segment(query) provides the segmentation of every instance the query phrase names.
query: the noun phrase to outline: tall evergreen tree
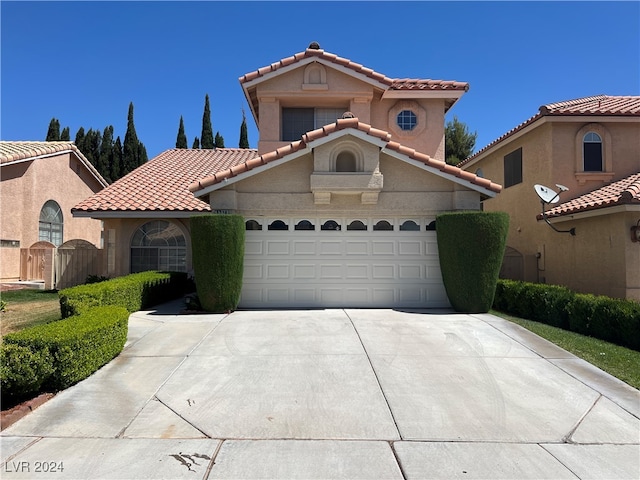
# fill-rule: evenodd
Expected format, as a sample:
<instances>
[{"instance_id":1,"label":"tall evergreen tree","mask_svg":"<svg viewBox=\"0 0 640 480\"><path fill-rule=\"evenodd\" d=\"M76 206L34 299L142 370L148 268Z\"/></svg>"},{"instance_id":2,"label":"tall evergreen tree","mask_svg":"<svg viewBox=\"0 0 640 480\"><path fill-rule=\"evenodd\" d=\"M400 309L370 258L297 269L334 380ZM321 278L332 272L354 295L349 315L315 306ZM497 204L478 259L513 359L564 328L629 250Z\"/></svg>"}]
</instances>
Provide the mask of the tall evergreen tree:
<instances>
[{"instance_id":1,"label":"tall evergreen tree","mask_svg":"<svg viewBox=\"0 0 640 480\"><path fill-rule=\"evenodd\" d=\"M100 167L99 163L100 159L100 154L101 134L99 130L94 130L90 128L87 132L84 139L83 143L83 147L81 150L84 155L97 170L100 171Z\"/></svg>"},{"instance_id":2,"label":"tall evergreen tree","mask_svg":"<svg viewBox=\"0 0 640 480\"><path fill-rule=\"evenodd\" d=\"M224 138L221 136L219 132L216 132L215 141L215 147L218 148L223 148L225 147L224 142Z\"/></svg>"},{"instance_id":3,"label":"tall evergreen tree","mask_svg":"<svg viewBox=\"0 0 640 480\"><path fill-rule=\"evenodd\" d=\"M100 151L97 171L110 183L115 179L111 177L112 166L114 161L114 143L113 136L114 130L113 126L109 126L104 129L100 146Z\"/></svg>"},{"instance_id":4,"label":"tall evergreen tree","mask_svg":"<svg viewBox=\"0 0 640 480\"><path fill-rule=\"evenodd\" d=\"M69 127L64 127L64 128L61 133L60 138L61 141L70 141L70 131Z\"/></svg>"},{"instance_id":5,"label":"tall evergreen tree","mask_svg":"<svg viewBox=\"0 0 640 480\"><path fill-rule=\"evenodd\" d=\"M240 130L239 148L246 149L250 148L249 144L248 135L248 131L245 114L243 109L242 115L243 113L243 118Z\"/></svg>"},{"instance_id":6,"label":"tall evergreen tree","mask_svg":"<svg viewBox=\"0 0 640 480\"><path fill-rule=\"evenodd\" d=\"M84 145L85 135L85 131L83 127L80 127L77 132L76 134L74 143L79 150L84 153L83 151Z\"/></svg>"},{"instance_id":7,"label":"tall evergreen tree","mask_svg":"<svg viewBox=\"0 0 640 480\"><path fill-rule=\"evenodd\" d=\"M127 129L124 140L123 147L123 163L124 167L120 175L124 175L130 172L147 161L147 156L146 149L142 143L138 139L135 128L133 115L134 109L132 101L129 106Z\"/></svg>"},{"instance_id":8,"label":"tall evergreen tree","mask_svg":"<svg viewBox=\"0 0 640 480\"><path fill-rule=\"evenodd\" d=\"M120 173L123 171L123 150L121 141L119 135L114 142L113 151L113 160L110 166L110 178L114 181L124 176Z\"/></svg>"},{"instance_id":9,"label":"tall evergreen tree","mask_svg":"<svg viewBox=\"0 0 640 480\"><path fill-rule=\"evenodd\" d=\"M198 137L195 137L192 145L192 149L200 149L200 142Z\"/></svg>"},{"instance_id":10,"label":"tall evergreen tree","mask_svg":"<svg viewBox=\"0 0 640 480\"><path fill-rule=\"evenodd\" d=\"M57 118L52 118L49 125L48 130L45 141L60 141L60 124Z\"/></svg>"},{"instance_id":11,"label":"tall evergreen tree","mask_svg":"<svg viewBox=\"0 0 640 480\"><path fill-rule=\"evenodd\" d=\"M187 143L187 138L185 133L184 126L183 118L181 115L180 119L179 128L176 141L176 148L184 149L188 148Z\"/></svg>"},{"instance_id":12,"label":"tall evergreen tree","mask_svg":"<svg viewBox=\"0 0 640 480\"><path fill-rule=\"evenodd\" d=\"M477 136L477 132L470 133L465 123L460 122L455 115L453 121L447 122L445 129L445 145L446 163L454 165L464 160L470 156L474 149Z\"/></svg>"},{"instance_id":13,"label":"tall evergreen tree","mask_svg":"<svg viewBox=\"0 0 640 480\"><path fill-rule=\"evenodd\" d=\"M202 149L213 149L215 145L212 127L210 110L209 97L206 93L205 99L205 103L202 124L202 131L200 139L200 144Z\"/></svg>"}]
</instances>

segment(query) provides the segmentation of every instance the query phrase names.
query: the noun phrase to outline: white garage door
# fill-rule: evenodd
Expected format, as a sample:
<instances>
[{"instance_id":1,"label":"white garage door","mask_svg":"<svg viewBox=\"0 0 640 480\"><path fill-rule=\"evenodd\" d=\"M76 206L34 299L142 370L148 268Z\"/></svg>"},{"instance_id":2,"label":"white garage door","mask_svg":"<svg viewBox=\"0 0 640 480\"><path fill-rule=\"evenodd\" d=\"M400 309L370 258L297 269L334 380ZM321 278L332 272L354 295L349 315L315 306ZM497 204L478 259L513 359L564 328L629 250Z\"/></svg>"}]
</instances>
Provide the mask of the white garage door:
<instances>
[{"instance_id":1,"label":"white garage door","mask_svg":"<svg viewBox=\"0 0 640 480\"><path fill-rule=\"evenodd\" d=\"M424 222L419 222L419 231L399 230L400 223L391 220L393 231L374 231L371 225L367 231L333 230L320 230L320 225L314 224L315 230L294 230L295 223L285 221L280 226L284 225L290 230L268 230L268 221L261 231L247 230L246 235L244 277L240 308L352 307L404 307L423 308L448 307L449 303L442 282L435 231L426 231Z\"/></svg>"}]
</instances>

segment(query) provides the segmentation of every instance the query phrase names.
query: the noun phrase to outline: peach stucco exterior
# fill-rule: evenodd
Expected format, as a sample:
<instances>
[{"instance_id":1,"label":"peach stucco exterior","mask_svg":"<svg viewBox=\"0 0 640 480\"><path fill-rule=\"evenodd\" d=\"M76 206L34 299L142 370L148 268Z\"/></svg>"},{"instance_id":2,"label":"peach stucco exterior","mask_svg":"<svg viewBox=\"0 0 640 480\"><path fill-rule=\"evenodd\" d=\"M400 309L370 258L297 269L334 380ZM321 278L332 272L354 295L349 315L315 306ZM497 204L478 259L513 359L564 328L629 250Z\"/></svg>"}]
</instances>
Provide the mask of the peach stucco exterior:
<instances>
[{"instance_id":1,"label":"peach stucco exterior","mask_svg":"<svg viewBox=\"0 0 640 480\"><path fill-rule=\"evenodd\" d=\"M39 220L41 209L47 201L54 200L60 206L63 217L63 242L73 239L85 239L99 248L101 244L101 221L88 218L74 218L71 213L71 208L84 199L102 189L107 184L87 168L75 152L70 148L65 151L42 156L35 155L15 161L3 161L1 168L0 236L4 245L14 241L13 246L1 246L0 277L2 281L18 280L20 275L20 248L28 248L39 240Z\"/></svg>"},{"instance_id":2,"label":"peach stucco exterior","mask_svg":"<svg viewBox=\"0 0 640 480\"><path fill-rule=\"evenodd\" d=\"M550 220L558 230L576 229L576 236L555 231L539 219L542 207L540 200L534 190L534 184L540 184L558 191L556 184L567 186L569 190L560 194L561 203L581 196L640 171L640 116L591 116L584 114L558 117L543 116L513 134L495 142L465 163L463 168L471 172L478 172L499 182L505 179L504 156L522 148L522 182L504 188L500 195L483 202L484 211L507 211L511 217L507 243L508 249L502 276L528 281L563 285L580 292L640 300L640 243L631 241L630 230L640 219L640 205L635 204L596 208L581 213L562 215ZM604 167L602 172L584 172L582 144L585 133L594 131L601 137Z\"/></svg>"}]
</instances>

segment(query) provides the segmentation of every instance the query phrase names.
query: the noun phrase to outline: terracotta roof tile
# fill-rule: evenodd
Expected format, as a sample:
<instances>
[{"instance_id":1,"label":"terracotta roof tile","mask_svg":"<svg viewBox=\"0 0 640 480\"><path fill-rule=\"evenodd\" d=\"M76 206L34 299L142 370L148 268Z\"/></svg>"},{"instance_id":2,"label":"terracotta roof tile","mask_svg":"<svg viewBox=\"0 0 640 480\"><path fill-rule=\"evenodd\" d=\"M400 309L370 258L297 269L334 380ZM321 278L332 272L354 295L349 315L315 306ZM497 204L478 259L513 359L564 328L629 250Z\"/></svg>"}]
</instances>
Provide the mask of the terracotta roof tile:
<instances>
[{"instance_id":1,"label":"terracotta roof tile","mask_svg":"<svg viewBox=\"0 0 640 480\"><path fill-rule=\"evenodd\" d=\"M621 180L617 181L554 207L546 212L547 216L551 217L555 217L608 207L627 204L636 204L640 205L640 172L631 175ZM538 215L539 219L543 217Z\"/></svg>"},{"instance_id":2,"label":"terracotta roof tile","mask_svg":"<svg viewBox=\"0 0 640 480\"><path fill-rule=\"evenodd\" d=\"M387 88L395 90L411 90L418 89L423 90L427 89L432 90L468 90L469 85L465 82L448 81L425 79L394 79L386 76L360 64L320 49L307 48L305 51L283 59L270 65L246 74L239 78L241 84L246 83L290 65L306 58L317 57L347 68L366 77L384 84Z\"/></svg>"},{"instance_id":3,"label":"terracotta roof tile","mask_svg":"<svg viewBox=\"0 0 640 480\"><path fill-rule=\"evenodd\" d=\"M20 161L26 161L45 156L54 155L58 153L72 152L80 159L82 163L99 182L104 186L109 185L106 181L89 161L75 145L73 142L63 141L52 142L34 141L0 141L0 165L4 165Z\"/></svg>"},{"instance_id":4,"label":"terracotta roof tile","mask_svg":"<svg viewBox=\"0 0 640 480\"><path fill-rule=\"evenodd\" d=\"M528 119L507 132L468 158L459 163L458 166L462 167L472 161L487 150L517 133L541 118L548 116L579 116L583 115L596 116L640 116L640 96L619 96L597 95L598 96L586 97L544 105L540 107L538 113Z\"/></svg>"},{"instance_id":5,"label":"terracotta roof tile","mask_svg":"<svg viewBox=\"0 0 640 480\"><path fill-rule=\"evenodd\" d=\"M468 172L464 171L459 168L431 158L427 155L416 151L391 140L391 134L374 128L367 124L359 122L357 118L338 119L335 123L303 134L301 141L294 142L286 146L262 155L257 159L251 159L246 161L243 169L237 168L229 168L224 171L220 171L191 184L188 190L195 192L217 184L226 179L234 177L241 173L279 159L303 149L312 142L338 131L351 128L356 129L387 142L386 148L397 152L443 172L463 179L496 193L501 192L502 186Z\"/></svg>"},{"instance_id":6,"label":"terracotta roof tile","mask_svg":"<svg viewBox=\"0 0 640 480\"><path fill-rule=\"evenodd\" d=\"M209 205L193 196L189 189L189 185L198 179L242 164L257 155L257 151L253 149L228 149L220 148L215 150L201 149L173 149L163 152L124 177L74 207L72 211L95 212L126 211L152 212L157 211L202 212L210 211Z\"/></svg>"}]
</instances>

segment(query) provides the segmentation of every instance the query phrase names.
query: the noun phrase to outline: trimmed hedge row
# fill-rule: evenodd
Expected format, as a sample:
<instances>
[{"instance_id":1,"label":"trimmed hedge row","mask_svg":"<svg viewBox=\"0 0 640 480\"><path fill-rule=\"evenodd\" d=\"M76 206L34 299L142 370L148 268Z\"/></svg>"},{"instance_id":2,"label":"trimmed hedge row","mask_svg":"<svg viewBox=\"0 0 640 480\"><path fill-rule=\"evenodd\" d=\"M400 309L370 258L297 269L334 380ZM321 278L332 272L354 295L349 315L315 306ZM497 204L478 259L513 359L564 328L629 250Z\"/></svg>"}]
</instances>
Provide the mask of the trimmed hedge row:
<instances>
[{"instance_id":1,"label":"trimmed hedge row","mask_svg":"<svg viewBox=\"0 0 640 480\"><path fill-rule=\"evenodd\" d=\"M94 307L83 314L74 316L58 321L25 329L5 336L0 354L0 379L3 395L9 397L19 397L43 390L57 391L68 387L87 377L118 355L124 346L127 337L129 312L125 308L114 306Z\"/></svg>"},{"instance_id":2,"label":"trimmed hedge row","mask_svg":"<svg viewBox=\"0 0 640 480\"><path fill-rule=\"evenodd\" d=\"M493 308L497 310L523 318L538 321L640 351L640 303L628 300L608 298L609 297L575 293L565 287L509 280L498 280Z\"/></svg>"},{"instance_id":3,"label":"trimmed hedge row","mask_svg":"<svg viewBox=\"0 0 640 480\"><path fill-rule=\"evenodd\" d=\"M148 271L115 278L97 283L76 286L61 290L59 293L62 319L85 312L92 307L109 305L123 307L131 313L181 296L189 290L190 282L186 273L178 272L166 272Z\"/></svg>"}]
</instances>

